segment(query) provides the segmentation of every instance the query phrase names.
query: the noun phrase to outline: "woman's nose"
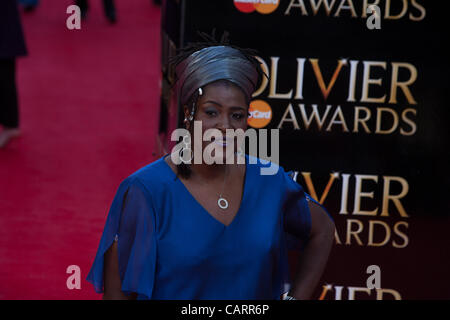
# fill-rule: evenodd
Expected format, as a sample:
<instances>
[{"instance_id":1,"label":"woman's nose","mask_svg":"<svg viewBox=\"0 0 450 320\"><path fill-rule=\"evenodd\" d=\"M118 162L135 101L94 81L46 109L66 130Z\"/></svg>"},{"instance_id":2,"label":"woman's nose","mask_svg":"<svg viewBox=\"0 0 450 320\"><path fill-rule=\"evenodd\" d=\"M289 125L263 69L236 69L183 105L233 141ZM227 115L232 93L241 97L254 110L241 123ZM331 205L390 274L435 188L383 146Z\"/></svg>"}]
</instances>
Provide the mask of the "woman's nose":
<instances>
[{"instance_id":1,"label":"woman's nose","mask_svg":"<svg viewBox=\"0 0 450 320\"><path fill-rule=\"evenodd\" d=\"M227 129L229 129L233 128L231 126L230 120L227 115L226 116L225 114L220 117L219 122L217 126L219 130L222 130L225 134L225 130Z\"/></svg>"}]
</instances>

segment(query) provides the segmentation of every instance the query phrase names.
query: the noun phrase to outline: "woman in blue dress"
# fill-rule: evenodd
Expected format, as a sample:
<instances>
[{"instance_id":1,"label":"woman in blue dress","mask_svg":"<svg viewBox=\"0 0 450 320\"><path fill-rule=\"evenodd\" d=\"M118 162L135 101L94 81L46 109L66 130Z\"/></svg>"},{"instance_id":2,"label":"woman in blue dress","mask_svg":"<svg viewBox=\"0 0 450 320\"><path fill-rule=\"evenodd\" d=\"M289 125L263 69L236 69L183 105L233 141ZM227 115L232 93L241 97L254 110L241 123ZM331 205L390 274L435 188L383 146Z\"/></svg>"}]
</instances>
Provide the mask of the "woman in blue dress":
<instances>
[{"instance_id":1,"label":"woman in blue dress","mask_svg":"<svg viewBox=\"0 0 450 320\"><path fill-rule=\"evenodd\" d=\"M278 299L288 296L294 299L309 299L320 279L334 240L334 223L324 208L308 196L281 166L274 175L261 175L261 168L276 165L239 152L233 152L234 164L180 162L173 161L179 153L174 151L143 167L122 181L110 208L96 257L87 279L105 299ZM194 121L200 121L203 130L216 129L225 135L227 129L247 129L248 108L252 94L258 87L263 73L260 64L249 51L228 45L202 43L189 46L175 59L179 103L184 108L186 129L192 133ZM291 280L287 254L289 249L302 250L297 272ZM224 139L201 142L202 151L212 143L225 148L231 141ZM236 160L244 158L243 165ZM193 141L190 150L196 149Z\"/></svg>"}]
</instances>

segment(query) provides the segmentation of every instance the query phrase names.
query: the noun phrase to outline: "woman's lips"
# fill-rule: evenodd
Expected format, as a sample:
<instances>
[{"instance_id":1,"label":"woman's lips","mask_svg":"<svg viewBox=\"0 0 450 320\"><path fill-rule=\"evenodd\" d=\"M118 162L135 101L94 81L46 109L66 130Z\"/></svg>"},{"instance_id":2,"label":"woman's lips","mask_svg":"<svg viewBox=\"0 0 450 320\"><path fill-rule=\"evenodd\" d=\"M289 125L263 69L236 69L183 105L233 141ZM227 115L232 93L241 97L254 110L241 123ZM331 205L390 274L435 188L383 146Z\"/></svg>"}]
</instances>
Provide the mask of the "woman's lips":
<instances>
[{"instance_id":1,"label":"woman's lips","mask_svg":"<svg viewBox=\"0 0 450 320\"><path fill-rule=\"evenodd\" d=\"M214 142L214 143L220 146L227 146L229 142L226 140L216 140L212 142Z\"/></svg>"},{"instance_id":2,"label":"woman's lips","mask_svg":"<svg viewBox=\"0 0 450 320\"><path fill-rule=\"evenodd\" d=\"M227 146L227 145L232 143L233 141L233 139L232 138L218 139L213 138L212 141L213 142L218 145L224 147L222 146Z\"/></svg>"}]
</instances>

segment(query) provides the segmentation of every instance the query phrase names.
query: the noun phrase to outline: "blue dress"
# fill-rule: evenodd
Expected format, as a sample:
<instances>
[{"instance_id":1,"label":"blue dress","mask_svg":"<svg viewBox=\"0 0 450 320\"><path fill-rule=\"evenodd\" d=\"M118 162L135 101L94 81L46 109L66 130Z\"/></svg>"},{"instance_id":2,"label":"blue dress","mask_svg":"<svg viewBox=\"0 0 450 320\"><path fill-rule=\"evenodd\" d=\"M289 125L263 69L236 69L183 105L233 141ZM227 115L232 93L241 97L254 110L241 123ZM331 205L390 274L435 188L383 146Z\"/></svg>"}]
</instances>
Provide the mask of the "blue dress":
<instances>
[{"instance_id":1,"label":"blue dress","mask_svg":"<svg viewBox=\"0 0 450 320\"><path fill-rule=\"evenodd\" d=\"M240 207L231 224L227 226L209 214L192 195L164 159L167 155L140 169L125 179L120 185L111 206L93 265L87 277L98 293L103 293L103 274L104 254L114 241L118 242L119 273L124 294L137 293L139 299L246 299L279 299L282 294L288 291L291 284L287 252L291 249L301 250L310 236L311 218L307 201L312 200L281 166L276 175L260 175L260 168L271 164L246 154L246 169L243 195ZM250 158L258 163L250 163Z\"/></svg>"}]
</instances>

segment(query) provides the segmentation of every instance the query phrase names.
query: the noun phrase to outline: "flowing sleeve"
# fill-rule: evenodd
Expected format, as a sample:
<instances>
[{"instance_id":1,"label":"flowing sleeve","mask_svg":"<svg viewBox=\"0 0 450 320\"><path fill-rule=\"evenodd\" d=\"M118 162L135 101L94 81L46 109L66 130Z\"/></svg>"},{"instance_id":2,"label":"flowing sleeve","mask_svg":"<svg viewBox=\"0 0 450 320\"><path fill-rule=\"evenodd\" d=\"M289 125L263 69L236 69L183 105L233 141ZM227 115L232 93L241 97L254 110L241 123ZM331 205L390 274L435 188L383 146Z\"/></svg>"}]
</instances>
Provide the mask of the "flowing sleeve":
<instances>
[{"instance_id":1,"label":"flowing sleeve","mask_svg":"<svg viewBox=\"0 0 450 320\"><path fill-rule=\"evenodd\" d=\"M104 255L114 241L117 241L118 253L119 272L122 285L122 290L125 294L138 293L138 299L150 299L152 294L156 264L156 237L155 233L156 217L152 204L151 195L140 181L136 178L128 177L120 185L110 208L96 256L86 280L92 283L97 293L103 293L104 287Z\"/></svg>"},{"instance_id":2,"label":"flowing sleeve","mask_svg":"<svg viewBox=\"0 0 450 320\"><path fill-rule=\"evenodd\" d=\"M286 172L282 171L283 181L285 187L283 207L284 217L283 224L288 250L302 250L306 244L309 238L311 227L311 214L309 209L307 196L303 189L291 176L294 173L291 171Z\"/></svg>"},{"instance_id":3,"label":"flowing sleeve","mask_svg":"<svg viewBox=\"0 0 450 320\"><path fill-rule=\"evenodd\" d=\"M288 251L295 251L299 252L303 251L309 240L311 232L311 212L308 203L312 201L318 205L331 217L327 210L319 203L308 194L304 190L301 185L294 180L294 171L285 172L283 168L282 174L284 198L283 207L283 233L286 246L282 247L281 262L281 271L282 287L281 294L287 293L292 286L292 281L289 263L289 256Z\"/></svg>"},{"instance_id":4,"label":"flowing sleeve","mask_svg":"<svg viewBox=\"0 0 450 320\"><path fill-rule=\"evenodd\" d=\"M294 180L294 171L282 172L286 188L284 206L284 227L288 249L291 250L303 250L309 239L311 231L311 214L308 202L312 201L323 209L331 219L331 216L325 208L308 194L304 190L300 184Z\"/></svg>"}]
</instances>

